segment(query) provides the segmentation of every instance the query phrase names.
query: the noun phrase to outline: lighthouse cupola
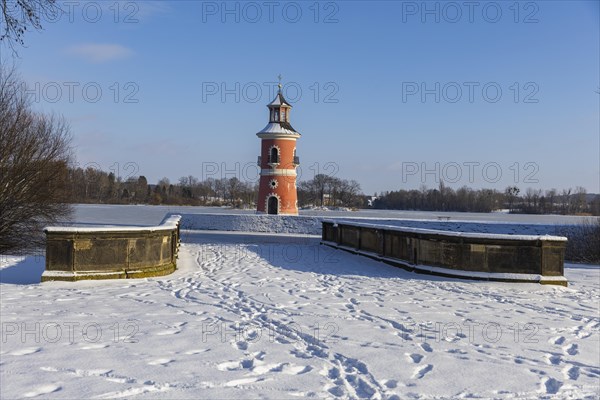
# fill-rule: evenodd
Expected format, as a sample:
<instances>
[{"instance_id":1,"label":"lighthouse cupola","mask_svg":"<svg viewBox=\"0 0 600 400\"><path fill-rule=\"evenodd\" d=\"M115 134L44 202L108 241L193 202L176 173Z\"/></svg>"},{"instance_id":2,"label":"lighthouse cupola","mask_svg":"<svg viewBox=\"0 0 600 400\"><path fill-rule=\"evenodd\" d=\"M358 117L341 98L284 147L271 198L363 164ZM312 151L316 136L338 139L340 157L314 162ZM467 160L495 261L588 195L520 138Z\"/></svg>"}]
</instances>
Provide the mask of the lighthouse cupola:
<instances>
[{"instance_id":1,"label":"lighthouse cupola","mask_svg":"<svg viewBox=\"0 0 600 400\"><path fill-rule=\"evenodd\" d=\"M281 92L281 83L279 86L278 92L275 98L268 106L270 113L270 123L289 123L289 113L292 107L284 98Z\"/></svg>"}]
</instances>

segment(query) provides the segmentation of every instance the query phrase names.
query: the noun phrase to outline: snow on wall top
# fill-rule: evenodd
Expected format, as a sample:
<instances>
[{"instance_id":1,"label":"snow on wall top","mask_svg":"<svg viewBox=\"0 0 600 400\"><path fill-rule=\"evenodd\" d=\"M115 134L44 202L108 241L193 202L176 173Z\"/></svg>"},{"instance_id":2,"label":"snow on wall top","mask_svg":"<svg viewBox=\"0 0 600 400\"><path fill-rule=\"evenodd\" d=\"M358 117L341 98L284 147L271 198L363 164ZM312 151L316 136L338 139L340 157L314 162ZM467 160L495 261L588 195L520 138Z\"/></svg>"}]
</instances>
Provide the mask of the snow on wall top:
<instances>
[{"instance_id":1,"label":"snow on wall top","mask_svg":"<svg viewBox=\"0 0 600 400\"><path fill-rule=\"evenodd\" d=\"M56 227L54 226L46 227L42 230L46 233L78 233L111 232L150 232L170 230L177 228L178 225L181 219L181 215L167 215L160 225L152 226L126 226L122 227L106 226L82 227Z\"/></svg>"},{"instance_id":2,"label":"snow on wall top","mask_svg":"<svg viewBox=\"0 0 600 400\"><path fill-rule=\"evenodd\" d=\"M567 241L568 239L562 236L542 235L505 234L495 233L463 232L459 232L440 230L389 225L363 223L347 220L340 220L324 219L323 222L333 223L334 225L343 224L360 227L384 229L392 231L412 233L435 234L456 237L486 239L519 240L526 240L535 241L539 240L546 241Z\"/></svg>"}]
</instances>

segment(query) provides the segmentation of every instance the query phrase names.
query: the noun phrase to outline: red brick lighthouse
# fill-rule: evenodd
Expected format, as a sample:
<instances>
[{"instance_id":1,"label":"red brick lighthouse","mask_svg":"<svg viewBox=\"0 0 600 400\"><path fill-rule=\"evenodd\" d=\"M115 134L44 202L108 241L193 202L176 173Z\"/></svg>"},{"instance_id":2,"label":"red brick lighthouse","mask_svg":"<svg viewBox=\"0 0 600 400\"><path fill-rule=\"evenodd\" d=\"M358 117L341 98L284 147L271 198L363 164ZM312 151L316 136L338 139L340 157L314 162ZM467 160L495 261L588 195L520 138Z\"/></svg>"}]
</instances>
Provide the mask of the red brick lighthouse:
<instances>
[{"instance_id":1,"label":"red brick lighthouse","mask_svg":"<svg viewBox=\"0 0 600 400\"><path fill-rule=\"evenodd\" d=\"M258 159L258 164L261 168L257 206L257 213L294 215L298 214L296 180L296 169L299 164L299 159L296 154L296 141L301 135L290 125L290 111L292 107L285 99L281 92L282 83L279 83L279 90L274 100L268 105L269 111L269 123L257 135L261 140L261 155Z\"/></svg>"}]
</instances>

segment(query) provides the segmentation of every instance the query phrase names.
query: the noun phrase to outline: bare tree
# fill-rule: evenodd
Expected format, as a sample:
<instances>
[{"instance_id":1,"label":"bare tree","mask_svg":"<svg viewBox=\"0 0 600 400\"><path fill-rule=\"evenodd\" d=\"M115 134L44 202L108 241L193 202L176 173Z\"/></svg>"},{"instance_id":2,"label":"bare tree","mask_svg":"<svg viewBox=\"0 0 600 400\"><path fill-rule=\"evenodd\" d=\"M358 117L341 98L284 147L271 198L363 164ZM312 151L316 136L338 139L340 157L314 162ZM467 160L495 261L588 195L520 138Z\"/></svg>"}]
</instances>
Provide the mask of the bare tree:
<instances>
[{"instance_id":1,"label":"bare tree","mask_svg":"<svg viewBox=\"0 0 600 400\"><path fill-rule=\"evenodd\" d=\"M508 205L510 213L514 211L513 206L515 201L517 197L520 192L520 189L516 186L510 186L505 189L505 194L508 201Z\"/></svg>"},{"instance_id":2,"label":"bare tree","mask_svg":"<svg viewBox=\"0 0 600 400\"><path fill-rule=\"evenodd\" d=\"M569 214L571 211L571 202L570 198L571 196L572 188L567 188L569 189L564 189L562 190L561 199L561 206L562 214Z\"/></svg>"},{"instance_id":3,"label":"bare tree","mask_svg":"<svg viewBox=\"0 0 600 400\"><path fill-rule=\"evenodd\" d=\"M69 127L64 119L33 112L27 99L23 84L14 71L5 69L0 64L0 253L28 250L42 243L41 229L46 224L53 223L68 216L71 209L66 203L68 189L67 180L68 170L71 160Z\"/></svg>"},{"instance_id":4,"label":"bare tree","mask_svg":"<svg viewBox=\"0 0 600 400\"><path fill-rule=\"evenodd\" d=\"M14 49L13 45L16 44L24 45L24 35L30 28L38 30L42 29L42 20L45 18L55 20L57 15L63 12L56 3L56 0L0 0L0 42L7 42Z\"/></svg>"},{"instance_id":5,"label":"bare tree","mask_svg":"<svg viewBox=\"0 0 600 400\"><path fill-rule=\"evenodd\" d=\"M558 191L554 188L551 189L546 191L545 196L547 199L546 208L543 213L552 213L554 212L554 208L557 195Z\"/></svg>"}]
</instances>

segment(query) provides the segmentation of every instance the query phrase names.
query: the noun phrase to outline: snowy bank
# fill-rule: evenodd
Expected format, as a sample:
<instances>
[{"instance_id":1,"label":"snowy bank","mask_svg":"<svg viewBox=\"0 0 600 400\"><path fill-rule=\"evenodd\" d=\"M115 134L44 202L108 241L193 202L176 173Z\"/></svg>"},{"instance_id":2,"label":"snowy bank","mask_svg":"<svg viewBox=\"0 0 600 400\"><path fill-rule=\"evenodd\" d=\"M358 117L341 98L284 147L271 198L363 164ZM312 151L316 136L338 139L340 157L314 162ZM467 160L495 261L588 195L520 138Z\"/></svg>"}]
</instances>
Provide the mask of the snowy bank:
<instances>
[{"instance_id":1,"label":"snowy bank","mask_svg":"<svg viewBox=\"0 0 600 400\"><path fill-rule=\"evenodd\" d=\"M302 234L321 235L321 225L323 220L343 221L410 228L438 230L442 231L490 234L550 236L556 235L569 237L568 233L577 229L579 225L536 224L510 223L483 221L440 220L436 219L398 219L388 218L350 217L346 214L340 217L324 216L297 216L248 214L182 213L182 229L195 230L237 231L250 232L291 233Z\"/></svg>"}]
</instances>

